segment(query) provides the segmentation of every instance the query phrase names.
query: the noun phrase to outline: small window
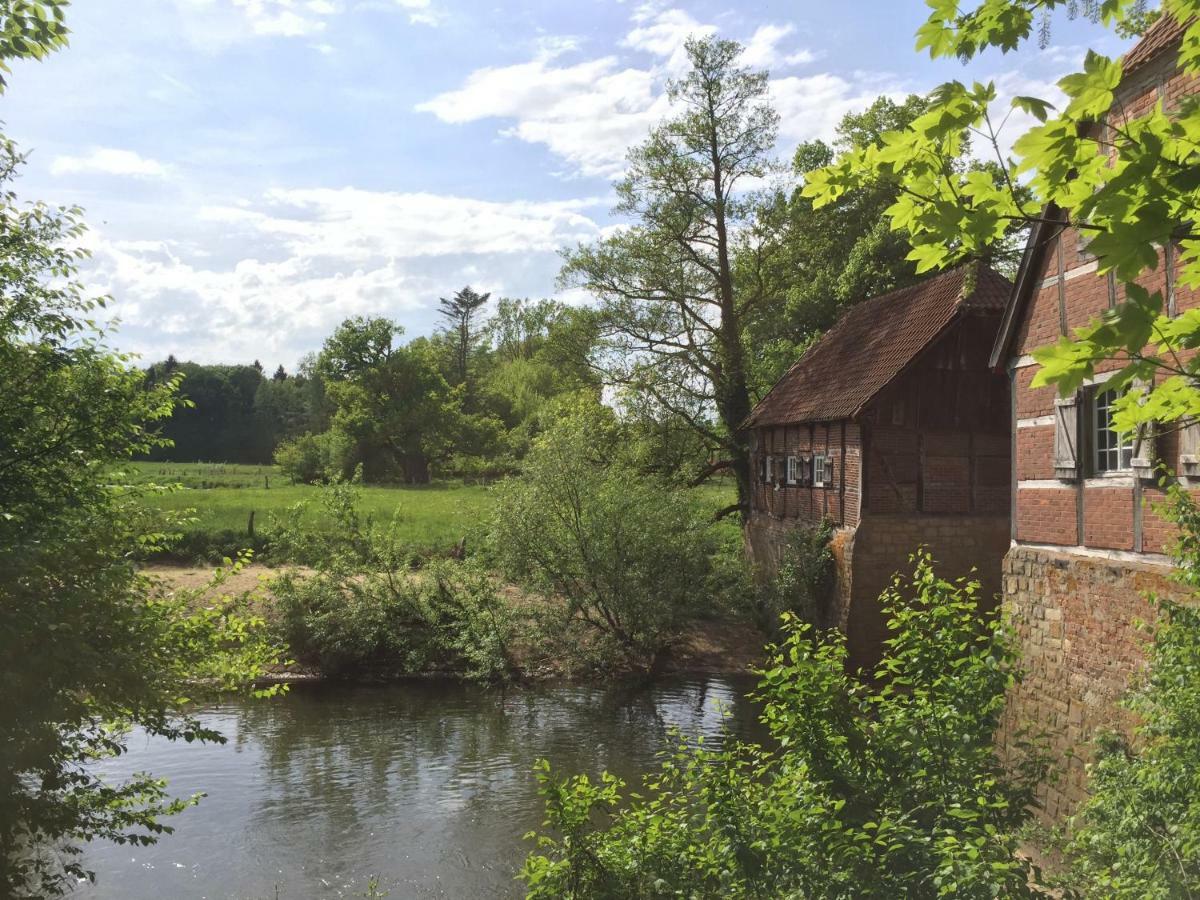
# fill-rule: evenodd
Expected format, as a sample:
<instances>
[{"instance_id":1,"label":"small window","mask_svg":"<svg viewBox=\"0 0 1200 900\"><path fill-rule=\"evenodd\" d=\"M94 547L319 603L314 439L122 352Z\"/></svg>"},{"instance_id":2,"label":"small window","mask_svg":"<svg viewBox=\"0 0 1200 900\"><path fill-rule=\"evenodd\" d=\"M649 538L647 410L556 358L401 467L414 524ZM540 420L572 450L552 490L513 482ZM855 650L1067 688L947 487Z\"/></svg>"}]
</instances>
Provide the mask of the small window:
<instances>
[{"instance_id":1,"label":"small window","mask_svg":"<svg viewBox=\"0 0 1200 900\"><path fill-rule=\"evenodd\" d=\"M1133 434L1126 432L1120 432L1113 427L1112 418L1115 411L1113 406L1122 393L1115 390L1098 390L1094 392L1091 408L1092 418L1090 433L1092 444L1092 454L1093 472L1097 474L1119 471L1129 471L1132 467L1133 445Z\"/></svg>"},{"instance_id":2,"label":"small window","mask_svg":"<svg viewBox=\"0 0 1200 900\"><path fill-rule=\"evenodd\" d=\"M788 484L797 484L799 480L799 459L795 456L788 456L786 464L786 480Z\"/></svg>"},{"instance_id":3,"label":"small window","mask_svg":"<svg viewBox=\"0 0 1200 900\"><path fill-rule=\"evenodd\" d=\"M832 480L832 469L831 460L826 454L816 454L813 458L813 485L824 486Z\"/></svg>"}]
</instances>

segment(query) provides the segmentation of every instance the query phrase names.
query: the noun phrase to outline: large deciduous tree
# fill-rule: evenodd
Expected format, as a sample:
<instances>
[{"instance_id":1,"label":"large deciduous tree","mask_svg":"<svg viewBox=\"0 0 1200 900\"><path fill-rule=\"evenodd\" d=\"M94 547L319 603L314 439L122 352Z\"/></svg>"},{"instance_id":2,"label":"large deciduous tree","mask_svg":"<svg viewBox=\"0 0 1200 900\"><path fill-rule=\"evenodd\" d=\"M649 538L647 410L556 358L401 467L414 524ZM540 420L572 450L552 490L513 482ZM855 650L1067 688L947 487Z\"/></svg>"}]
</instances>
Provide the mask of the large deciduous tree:
<instances>
[{"instance_id":1,"label":"large deciduous tree","mask_svg":"<svg viewBox=\"0 0 1200 900\"><path fill-rule=\"evenodd\" d=\"M456 389L451 389L437 369L433 351L425 341L401 345L395 340L404 330L388 319L356 317L345 321L326 342L316 366L324 381L327 394L334 409L331 420L332 442L338 449L329 465L349 477L360 464L366 481L383 482L400 480L418 483L430 481L430 461L446 452L461 423L461 398Z\"/></svg>"},{"instance_id":2,"label":"large deciduous tree","mask_svg":"<svg viewBox=\"0 0 1200 900\"><path fill-rule=\"evenodd\" d=\"M769 174L778 118L766 101L767 75L739 66L740 45L712 38L686 42L690 71L667 86L674 114L653 129L647 141L629 153L626 173L617 186L619 201L616 211L632 218L632 225L603 240L567 251L562 283L585 288L600 298L600 335L594 360L610 382L648 395L665 410L679 416L723 454L736 477L740 510L749 509L750 469L746 440L737 430L751 409L747 355L743 340L743 321L765 297L755 265L746 265L743 277L734 274L734 255L740 250L750 259L754 244L752 187Z\"/></svg>"}]
</instances>

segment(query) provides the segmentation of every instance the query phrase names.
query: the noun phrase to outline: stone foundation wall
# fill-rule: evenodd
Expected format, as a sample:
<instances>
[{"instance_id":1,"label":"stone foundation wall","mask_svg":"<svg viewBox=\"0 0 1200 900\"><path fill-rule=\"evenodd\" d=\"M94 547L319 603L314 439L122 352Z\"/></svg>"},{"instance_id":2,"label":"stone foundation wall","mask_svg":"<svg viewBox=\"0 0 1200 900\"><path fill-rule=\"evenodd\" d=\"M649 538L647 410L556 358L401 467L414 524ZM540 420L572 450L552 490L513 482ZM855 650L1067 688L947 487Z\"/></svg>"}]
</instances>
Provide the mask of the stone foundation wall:
<instances>
[{"instance_id":1,"label":"stone foundation wall","mask_svg":"<svg viewBox=\"0 0 1200 900\"><path fill-rule=\"evenodd\" d=\"M855 535L851 569L852 586L850 610L841 624L847 635L851 667L871 667L878 661L886 634L886 621L878 601L879 596L897 573L911 574L910 555L921 545L928 547L935 561L935 569L939 576L952 579L967 575L974 569L981 584L984 597L1000 597L1002 563L1010 542L1010 521L1007 515L979 516L934 516L914 514L893 516L873 515L864 517Z\"/></svg>"},{"instance_id":2,"label":"stone foundation wall","mask_svg":"<svg viewBox=\"0 0 1200 900\"><path fill-rule=\"evenodd\" d=\"M1147 637L1134 623L1153 619L1154 609L1143 597L1149 592L1181 599L1180 587L1169 580L1170 564L1157 561L1132 561L1090 556L1075 552L1016 546L1009 551L1004 561L1004 603L1019 636L1025 678L1011 693L999 737L1002 750L1010 760L1019 752L1017 742L1022 729L1048 737L1053 776L1039 788L1040 817L1049 824L1063 821L1086 796L1086 766L1092 737L1099 728L1128 728L1131 717L1118 703L1133 675L1143 667Z\"/></svg>"},{"instance_id":3,"label":"stone foundation wall","mask_svg":"<svg viewBox=\"0 0 1200 900\"><path fill-rule=\"evenodd\" d=\"M878 602L879 596L896 574L910 572L909 557L921 544L931 548L939 575L949 578L965 576L975 568L986 598L1000 596L1002 559L1009 545L1010 524L1008 516L935 516L915 514L866 516L856 528L837 528L831 544L836 571L832 595L824 606L823 627L836 627L846 633L851 667L873 667L886 634L886 622ZM745 527L746 547L762 578L776 574L795 522L755 514Z\"/></svg>"}]
</instances>

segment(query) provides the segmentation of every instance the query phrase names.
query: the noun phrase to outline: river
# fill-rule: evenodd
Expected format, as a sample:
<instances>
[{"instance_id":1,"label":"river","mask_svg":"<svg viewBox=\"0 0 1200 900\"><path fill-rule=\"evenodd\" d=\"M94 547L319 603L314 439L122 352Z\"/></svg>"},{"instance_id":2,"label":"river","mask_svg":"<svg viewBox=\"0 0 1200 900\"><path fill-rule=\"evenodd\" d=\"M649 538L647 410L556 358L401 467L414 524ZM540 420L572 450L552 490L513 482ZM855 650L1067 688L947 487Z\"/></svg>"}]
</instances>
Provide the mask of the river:
<instances>
[{"instance_id":1,"label":"river","mask_svg":"<svg viewBox=\"0 0 1200 900\"><path fill-rule=\"evenodd\" d=\"M552 684L501 690L446 682L427 682L374 686L305 685L273 700L235 702L203 710L202 719L228 736L227 745L175 745L134 734L128 755L105 763L104 772L114 779L141 770L168 779L174 796L207 792L201 803L169 821L177 830L150 848L94 843L83 859L97 873L97 885L83 887L75 897L132 900L168 898L255 898L287 900L361 896L373 875L391 899L520 897L514 875L530 845L522 836L542 823L542 807L530 767L537 757L547 757L559 773L611 771L629 779L652 768L671 727L718 742L724 725L739 736L759 736L756 707L742 696L754 685L750 678L677 676L646 683L617 682L606 685Z\"/></svg>"}]
</instances>

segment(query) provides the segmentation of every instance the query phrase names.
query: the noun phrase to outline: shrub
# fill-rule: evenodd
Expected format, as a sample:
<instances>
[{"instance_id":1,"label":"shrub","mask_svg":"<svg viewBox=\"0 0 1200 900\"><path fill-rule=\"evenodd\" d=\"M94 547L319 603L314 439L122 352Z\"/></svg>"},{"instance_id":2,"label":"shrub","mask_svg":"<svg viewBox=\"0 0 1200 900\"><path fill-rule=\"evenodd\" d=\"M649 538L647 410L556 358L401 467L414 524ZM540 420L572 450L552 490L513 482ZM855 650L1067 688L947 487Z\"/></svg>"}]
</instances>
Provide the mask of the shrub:
<instances>
[{"instance_id":1,"label":"shrub","mask_svg":"<svg viewBox=\"0 0 1200 900\"><path fill-rule=\"evenodd\" d=\"M1167 898L1200 896L1200 723L1200 611L1157 598L1160 615L1146 673L1125 701L1141 722L1132 736L1113 732L1100 735L1089 781L1090 798L1077 814L1075 834L1068 848L1071 860L1070 889L1080 895L1119 898ZM1195 592L1200 586L1200 512L1187 494L1172 487L1167 514L1181 526L1177 578Z\"/></svg>"},{"instance_id":2,"label":"shrub","mask_svg":"<svg viewBox=\"0 0 1200 900\"><path fill-rule=\"evenodd\" d=\"M275 450L274 459L283 474L294 483L312 484L325 479L329 473L331 461L328 450L328 440L325 435L306 434L292 440L283 442Z\"/></svg>"},{"instance_id":3,"label":"shrub","mask_svg":"<svg viewBox=\"0 0 1200 900\"><path fill-rule=\"evenodd\" d=\"M508 678L515 672L509 648L515 633L515 618L488 575L475 562L437 561L424 572L415 572L410 551L396 538L394 521L382 527L360 513L358 489L352 484L336 482L324 488L322 500L336 524L332 533L293 525L280 531L287 553L308 559L317 571L313 573L286 572L272 582L281 633L300 660L315 664L332 677L372 669L394 675L445 671L485 680Z\"/></svg>"},{"instance_id":4,"label":"shrub","mask_svg":"<svg viewBox=\"0 0 1200 900\"><path fill-rule=\"evenodd\" d=\"M489 540L492 555L505 574L537 591L566 599L566 615L579 619L634 664L648 664L667 645L689 616L720 601L713 558L721 542L709 518L699 509L688 494L655 477L643 475L621 459L612 414L593 400L563 411L559 423L537 440L525 462L523 475L501 483Z\"/></svg>"},{"instance_id":5,"label":"shrub","mask_svg":"<svg viewBox=\"0 0 1200 900\"><path fill-rule=\"evenodd\" d=\"M533 898L725 897L746 898L1033 897L1031 864L1017 857L1017 839L1040 767L1035 760L1010 776L995 755L993 737L1014 672L1014 646L994 614L980 612L978 583L937 579L929 556L920 554L911 584L896 583L881 599L894 630L872 685L847 676L845 640L835 631L823 635L786 613L786 638L761 674L759 691L773 746L728 743L718 751L680 739L637 794L623 794L623 783L605 774L597 784L582 776L557 780L543 762L538 769L549 823L558 835L542 835L520 874Z\"/></svg>"}]
</instances>

